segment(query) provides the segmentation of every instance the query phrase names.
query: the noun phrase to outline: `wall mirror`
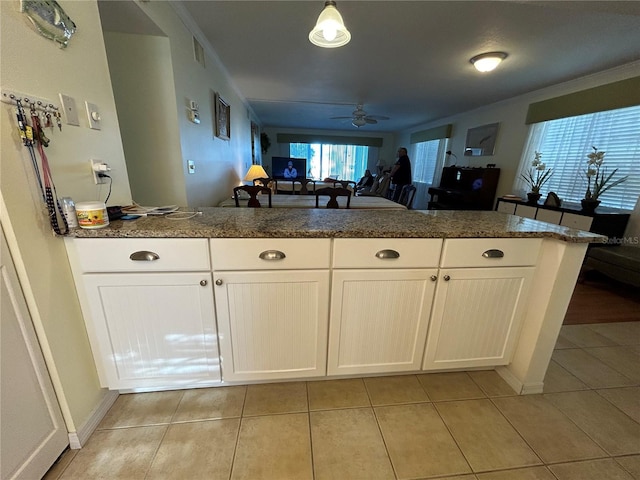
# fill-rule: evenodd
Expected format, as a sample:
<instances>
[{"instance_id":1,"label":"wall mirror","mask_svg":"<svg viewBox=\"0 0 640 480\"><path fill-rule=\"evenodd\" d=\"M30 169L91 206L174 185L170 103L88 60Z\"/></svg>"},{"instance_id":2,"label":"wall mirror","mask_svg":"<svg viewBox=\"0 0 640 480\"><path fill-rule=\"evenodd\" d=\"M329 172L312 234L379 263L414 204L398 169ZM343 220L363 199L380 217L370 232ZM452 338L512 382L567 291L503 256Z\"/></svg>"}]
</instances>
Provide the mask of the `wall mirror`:
<instances>
[{"instance_id":1,"label":"wall mirror","mask_svg":"<svg viewBox=\"0 0 640 480\"><path fill-rule=\"evenodd\" d=\"M495 143L498 131L499 123L494 123L468 129L467 134L464 153L465 156L489 156L494 154Z\"/></svg>"}]
</instances>

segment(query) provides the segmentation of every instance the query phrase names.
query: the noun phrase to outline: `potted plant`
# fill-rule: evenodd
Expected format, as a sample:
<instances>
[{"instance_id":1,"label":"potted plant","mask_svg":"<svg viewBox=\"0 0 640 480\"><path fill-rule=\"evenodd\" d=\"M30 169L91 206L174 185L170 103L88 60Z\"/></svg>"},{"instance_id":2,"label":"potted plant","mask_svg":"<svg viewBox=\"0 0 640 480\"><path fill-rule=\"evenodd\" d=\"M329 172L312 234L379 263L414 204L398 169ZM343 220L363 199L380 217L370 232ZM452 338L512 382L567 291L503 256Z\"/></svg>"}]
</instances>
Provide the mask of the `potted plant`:
<instances>
[{"instance_id":1,"label":"potted plant","mask_svg":"<svg viewBox=\"0 0 640 480\"><path fill-rule=\"evenodd\" d=\"M524 174L521 174L521 178L528 184L530 191L527 195L528 199L528 203L537 204L541 196L540 191L541 187L548 181L552 174L552 169L546 169L546 165L541 160L542 153L536 151L534 159L532 162L532 168Z\"/></svg>"},{"instance_id":2,"label":"potted plant","mask_svg":"<svg viewBox=\"0 0 640 480\"><path fill-rule=\"evenodd\" d=\"M588 154L586 175L587 181L587 188L584 199L581 200L582 210L591 214L600 203L599 197L605 192L611 188L625 181L629 177L626 176L609 183L612 179L618 169L614 169L608 176L606 170L603 166L604 158L606 152L600 151L593 145L593 152Z\"/></svg>"},{"instance_id":3,"label":"potted plant","mask_svg":"<svg viewBox=\"0 0 640 480\"><path fill-rule=\"evenodd\" d=\"M271 145L270 139L268 135L264 132L263 131L260 135L260 139L261 149L262 154L266 154Z\"/></svg>"}]
</instances>

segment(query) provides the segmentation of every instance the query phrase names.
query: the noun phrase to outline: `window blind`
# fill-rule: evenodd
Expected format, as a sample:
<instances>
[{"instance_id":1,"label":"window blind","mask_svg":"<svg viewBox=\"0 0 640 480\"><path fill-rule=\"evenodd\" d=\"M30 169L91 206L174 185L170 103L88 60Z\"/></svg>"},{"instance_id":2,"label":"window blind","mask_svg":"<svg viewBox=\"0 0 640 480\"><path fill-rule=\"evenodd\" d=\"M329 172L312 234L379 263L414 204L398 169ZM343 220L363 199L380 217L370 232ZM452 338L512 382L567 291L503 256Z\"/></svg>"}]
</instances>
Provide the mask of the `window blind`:
<instances>
[{"instance_id":1,"label":"window blind","mask_svg":"<svg viewBox=\"0 0 640 480\"><path fill-rule=\"evenodd\" d=\"M601 172L605 170L607 175L617 168L618 170L611 181L627 176L627 180L605 192L599 199L602 205L626 209L633 209L640 194L640 106L571 117L539 123L531 127L528 141L523 153L515 187L516 191L527 192L527 184L520 179L520 174L526 172L531 166L535 151L542 153L542 161L553 170L553 175L543 188L543 195L553 190L563 201L578 202L584 198L587 187L587 154L591 153L594 146L600 151L606 152Z\"/></svg>"}]
</instances>

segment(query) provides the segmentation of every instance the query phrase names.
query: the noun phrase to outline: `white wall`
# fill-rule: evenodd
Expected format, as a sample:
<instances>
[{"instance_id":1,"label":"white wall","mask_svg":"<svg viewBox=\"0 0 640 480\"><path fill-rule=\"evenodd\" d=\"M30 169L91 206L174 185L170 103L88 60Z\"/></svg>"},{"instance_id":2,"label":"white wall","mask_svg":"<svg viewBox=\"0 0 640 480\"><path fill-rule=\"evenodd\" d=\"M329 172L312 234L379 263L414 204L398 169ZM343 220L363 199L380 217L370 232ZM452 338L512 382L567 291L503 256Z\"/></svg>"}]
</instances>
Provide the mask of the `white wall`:
<instances>
[{"instance_id":1,"label":"white wall","mask_svg":"<svg viewBox=\"0 0 640 480\"><path fill-rule=\"evenodd\" d=\"M535 102L640 75L640 61L631 64L550 87L461 114L443 118L401 133L398 138L400 143L409 143L410 133L445 124L451 123L453 127L450 149L458 158L451 158L452 163L463 166L484 166L488 163L495 163L501 171L497 193L497 197L511 193L517 170L527 137L529 127L524 124L529 104ZM496 122L500 123L494 156L470 157L463 156L467 129Z\"/></svg>"},{"instance_id":2,"label":"white wall","mask_svg":"<svg viewBox=\"0 0 640 480\"><path fill-rule=\"evenodd\" d=\"M168 37L173 68L173 79L175 86L175 106L180 138L181 155L176 154L172 161L180 165L181 169L173 187L181 183L188 207L214 206L230 195L233 187L238 185L251 164L251 123L252 115L228 78L225 69L217 60L215 54L203 39L196 27L188 18L182 18L169 2L150 2L137 4ZM231 111L230 140L223 140L214 136L213 92L218 92L230 106ZM194 60L192 31L196 34L207 55L204 69ZM196 101L200 107L200 124L191 123L187 116L187 107L190 100ZM195 161L196 174L187 174L187 160ZM139 77L139 81L144 81L144 77Z\"/></svg>"},{"instance_id":3,"label":"white wall","mask_svg":"<svg viewBox=\"0 0 640 480\"><path fill-rule=\"evenodd\" d=\"M94 185L89 164L89 159L103 159L112 166L113 189L110 204L128 204L131 198L97 7L95 1L59 3L79 27L67 48L62 49L35 32L19 9L19 1L0 1L0 83L2 87L45 98L59 104L58 93L62 92L75 98L80 114L80 127L63 125L63 130L50 132L51 145L46 149L58 194L72 197L75 201L105 199L108 189ZM22 274L20 279L43 346L68 428L72 431L83 424L106 393L99 385L62 239L54 237L49 225L28 155L17 134L14 109L5 103L0 105L1 158L0 171L0 190L6 206L0 214L2 226L11 238L10 247L17 267ZM102 130L90 130L84 110L84 100L97 104L101 112Z\"/></svg>"},{"instance_id":4,"label":"white wall","mask_svg":"<svg viewBox=\"0 0 640 480\"><path fill-rule=\"evenodd\" d=\"M133 200L142 205L188 205L181 159L180 131L178 127L177 110L169 38L158 36L105 32L105 45L117 108Z\"/></svg>"}]
</instances>

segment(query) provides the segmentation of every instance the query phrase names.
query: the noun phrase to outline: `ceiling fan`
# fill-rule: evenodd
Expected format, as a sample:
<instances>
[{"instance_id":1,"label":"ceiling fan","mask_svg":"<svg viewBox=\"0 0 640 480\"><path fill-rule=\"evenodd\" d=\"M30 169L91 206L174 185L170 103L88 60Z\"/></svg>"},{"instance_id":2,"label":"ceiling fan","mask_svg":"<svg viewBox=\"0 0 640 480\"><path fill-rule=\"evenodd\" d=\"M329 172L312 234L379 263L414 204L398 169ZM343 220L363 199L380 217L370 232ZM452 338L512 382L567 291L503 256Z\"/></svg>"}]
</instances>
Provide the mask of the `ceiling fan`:
<instances>
[{"instance_id":1,"label":"ceiling fan","mask_svg":"<svg viewBox=\"0 0 640 480\"><path fill-rule=\"evenodd\" d=\"M376 115L368 115L363 109L363 104L358 104L355 111L354 109L351 116L333 117L329 119L335 120L339 120L350 119L353 126L359 128L368 124L377 124L379 120L389 120L389 117Z\"/></svg>"}]
</instances>

